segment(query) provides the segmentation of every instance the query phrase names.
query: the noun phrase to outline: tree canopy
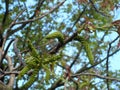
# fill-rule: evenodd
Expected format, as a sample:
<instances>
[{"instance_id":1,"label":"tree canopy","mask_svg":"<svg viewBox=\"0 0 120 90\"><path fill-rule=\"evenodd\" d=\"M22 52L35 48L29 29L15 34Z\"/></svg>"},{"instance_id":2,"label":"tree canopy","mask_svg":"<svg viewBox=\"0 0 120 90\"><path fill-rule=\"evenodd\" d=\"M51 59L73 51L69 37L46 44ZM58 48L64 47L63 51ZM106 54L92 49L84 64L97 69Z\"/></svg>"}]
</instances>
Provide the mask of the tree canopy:
<instances>
[{"instance_id":1,"label":"tree canopy","mask_svg":"<svg viewBox=\"0 0 120 90\"><path fill-rule=\"evenodd\" d=\"M0 67L0 89L3 90L104 90L114 90L120 88L120 69L116 70L113 70L109 67L112 65L110 57L116 55L120 50L119 33L120 35L120 20L114 20L115 15L115 11L120 8L119 0L1 0L0 5ZM114 37L110 39L110 37Z\"/></svg>"}]
</instances>

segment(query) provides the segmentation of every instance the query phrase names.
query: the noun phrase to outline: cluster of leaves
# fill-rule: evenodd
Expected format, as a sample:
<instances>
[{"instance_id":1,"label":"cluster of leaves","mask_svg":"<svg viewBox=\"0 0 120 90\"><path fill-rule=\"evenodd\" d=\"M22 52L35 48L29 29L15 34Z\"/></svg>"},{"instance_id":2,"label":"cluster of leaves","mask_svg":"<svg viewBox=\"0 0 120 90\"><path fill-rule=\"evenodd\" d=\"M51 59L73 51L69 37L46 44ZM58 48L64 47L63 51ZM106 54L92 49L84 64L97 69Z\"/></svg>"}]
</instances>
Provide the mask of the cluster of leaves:
<instances>
[{"instance_id":1,"label":"cluster of leaves","mask_svg":"<svg viewBox=\"0 0 120 90\"><path fill-rule=\"evenodd\" d=\"M30 77L30 78L27 82L27 83L20 88L25 89L31 86L35 81L37 77L39 70L43 69L47 70L45 69L49 70L49 72L46 73L46 75L47 76L45 77L50 77L48 76L47 75L50 75L50 71L51 70L54 68L49 69L47 68L51 68L49 66L49 64L53 65L55 65L53 64L59 61L59 58L60 60L62 56L60 55L53 55L49 56L49 55L45 57L44 55L44 57L39 55L36 50L32 44L30 40L28 40L28 47L30 50L30 55L26 57L25 61L26 63L25 67L23 68L18 76L18 80L22 78L28 71L32 70L33 71L31 76ZM47 78L46 82L47 81L50 79L48 78Z\"/></svg>"}]
</instances>

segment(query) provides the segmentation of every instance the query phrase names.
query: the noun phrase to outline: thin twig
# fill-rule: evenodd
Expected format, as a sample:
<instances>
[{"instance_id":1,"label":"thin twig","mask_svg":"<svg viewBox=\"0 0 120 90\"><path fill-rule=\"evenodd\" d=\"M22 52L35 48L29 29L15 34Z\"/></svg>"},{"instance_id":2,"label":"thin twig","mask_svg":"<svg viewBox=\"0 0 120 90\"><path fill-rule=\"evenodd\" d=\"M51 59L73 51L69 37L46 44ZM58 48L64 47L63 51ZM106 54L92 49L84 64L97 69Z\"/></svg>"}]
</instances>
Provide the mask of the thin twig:
<instances>
[{"instance_id":1,"label":"thin twig","mask_svg":"<svg viewBox=\"0 0 120 90\"><path fill-rule=\"evenodd\" d=\"M111 46L112 43L110 43L109 46L107 53L107 54L106 67L106 76L109 77L109 57ZM109 83L109 79L106 79L107 86L107 90L110 90Z\"/></svg>"},{"instance_id":2,"label":"thin twig","mask_svg":"<svg viewBox=\"0 0 120 90\"><path fill-rule=\"evenodd\" d=\"M74 27L80 19L85 11L87 7L87 4L83 9L83 11L81 12L76 20L73 25L72 28L73 30Z\"/></svg>"},{"instance_id":3,"label":"thin twig","mask_svg":"<svg viewBox=\"0 0 120 90\"><path fill-rule=\"evenodd\" d=\"M92 73L82 73L78 74L75 74L70 77L75 77L83 75L89 76L93 76L103 79L108 79L108 80L120 82L120 79L109 77L104 76Z\"/></svg>"},{"instance_id":4,"label":"thin twig","mask_svg":"<svg viewBox=\"0 0 120 90\"><path fill-rule=\"evenodd\" d=\"M117 50L113 52L110 54L108 55L110 56L107 56L98 62L97 61L94 65L87 67L87 65L85 69L85 67L77 71L76 73L80 73L90 69L98 65L103 62L108 58L106 57L111 57L112 56L118 52L120 51L120 49L117 49ZM119 37L120 36L116 37L112 42L111 40L111 44L115 42Z\"/></svg>"},{"instance_id":5,"label":"thin twig","mask_svg":"<svg viewBox=\"0 0 120 90\"><path fill-rule=\"evenodd\" d=\"M1 76L0 74L0 78L3 78L4 76L13 74L17 75L21 72L19 71L5 71Z\"/></svg>"},{"instance_id":6,"label":"thin twig","mask_svg":"<svg viewBox=\"0 0 120 90\"><path fill-rule=\"evenodd\" d=\"M58 50L69 42L72 41L75 36L77 36L77 32L78 31L74 32L72 36L68 38L65 39L63 44L59 43L51 50L50 51L49 53L52 54L56 53ZM81 18L84 13L86 9L86 5L83 10L80 14L76 21L74 23L71 29L73 29L75 25L76 25L80 18L80 16Z\"/></svg>"},{"instance_id":7,"label":"thin twig","mask_svg":"<svg viewBox=\"0 0 120 90\"><path fill-rule=\"evenodd\" d=\"M22 23L22 25L21 25L15 29L10 31L8 37L15 33L16 32L17 32L26 26L29 22L25 22L27 23ZM35 11L34 10L34 14L28 19L32 19L36 16L35 15L37 9L39 12L40 8L44 2L46 0L39 0L38 4ZM18 0L18 2L19 2L19 1Z\"/></svg>"},{"instance_id":8,"label":"thin twig","mask_svg":"<svg viewBox=\"0 0 120 90\"><path fill-rule=\"evenodd\" d=\"M16 57L17 55L20 63L20 65L25 65L25 64L22 59L22 56L17 47L17 43L18 39L15 39L14 43L13 44L13 48L16 55Z\"/></svg>"},{"instance_id":9,"label":"thin twig","mask_svg":"<svg viewBox=\"0 0 120 90\"><path fill-rule=\"evenodd\" d=\"M99 11L94 4L92 0L89 0L95 10L95 11L104 16L108 16L107 17L109 16L105 14L104 13Z\"/></svg>"},{"instance_id":10,"label":"thin twig","mask_svg":"<svg viewBox=\"0 0 120 90\"><path fill-rule=\"evenodd\" d=\"M3 47L1 48L4 48L6 40L7 40L8 35L9 31L14 25L19 16L27 9L23 10L16 16L16 17L9 26L7 30L7 32L5 36L4 35Z\"/></svg>"},{"instance_id":11,"label":"thin twig","mask_svg":"<svg viewBox=\"0 0 120 90\"><path fill-rule=\"evenodd\" d=\"M74 65L78 58L80 54L82 47L81 47L79 51L75 57L73 61L70 65L70 68Z\"/></svg>"},{"instance_id":12,"label":"thin twig","mask_svg":"<svg viewBox=\"0 0 120 90\"><path fill-rule=\"evenodd\" d=\"M8 31L15 25L16 21L19 17L21 14L22 16L22 13L27 9L25 9L21 11L12 22L8 28Z\"/></svg>"},{"instance_id":13,"label":"thin twig","mask_svg":"<svg viewBox=\"0 0 120 90\"><path fill-rule=\"evenodd\" d=\"M14 24L20 24L32 22L40 19L48 15L54 11L62 5L66 0L63 0L63 1L53 8L48 12L47 12L41 16L37 17L33 19L31 19L24 21L17 22Z\"/></svg>"}]
</instances>

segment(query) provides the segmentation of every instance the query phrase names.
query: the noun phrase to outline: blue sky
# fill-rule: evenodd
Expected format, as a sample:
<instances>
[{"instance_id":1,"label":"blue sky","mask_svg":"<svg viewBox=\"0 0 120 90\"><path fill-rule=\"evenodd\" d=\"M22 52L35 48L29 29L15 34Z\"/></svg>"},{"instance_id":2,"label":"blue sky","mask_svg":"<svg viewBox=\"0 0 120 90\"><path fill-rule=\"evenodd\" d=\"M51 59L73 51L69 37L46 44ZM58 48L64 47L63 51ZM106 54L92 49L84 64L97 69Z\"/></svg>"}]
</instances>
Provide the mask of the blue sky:
<instances>
[{"instance_id":1,"label":"blue sky","mask_svg":"<svg viewBox=\"0 0 120 90\"><path fill-rule=\"evenodd\" d=\"M119 70L120 68L120 51L111 57L110 58L111 65L111 69L115 70ZM119 20L120 18L120 9L116 9L118 10L114 11L115 17L114 15L114 20ZM109 39L111 39L111 41L117 36L119 35L115 32L114 31L110 37L109 35ZM118 43L118 42L117 41L117 43Z\"/></svg>"}]
</instances>

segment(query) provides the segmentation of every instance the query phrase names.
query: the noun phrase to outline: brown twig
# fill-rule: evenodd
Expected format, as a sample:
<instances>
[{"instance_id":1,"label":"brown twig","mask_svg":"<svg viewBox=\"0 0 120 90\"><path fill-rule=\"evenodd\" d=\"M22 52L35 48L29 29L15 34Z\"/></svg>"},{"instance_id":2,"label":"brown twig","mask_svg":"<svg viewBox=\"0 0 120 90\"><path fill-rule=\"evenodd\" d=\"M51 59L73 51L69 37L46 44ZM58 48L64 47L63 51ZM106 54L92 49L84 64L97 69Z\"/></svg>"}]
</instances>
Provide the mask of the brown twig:
<instances>
[{"instance_id":1,"label":"brown twig","mask_svg":"<svg viewBox=\"0 0 120 90\"><path fill-rule=\"evenodd\" d=\"M65 39L63 44L59 43L51 50L50 51L49 53L52 54L56 54L54 53L58 52L58 50L69 42L73 40L75 36L76 38L77 35L77 31L73 33L73 35ZM84 13L86 9L87 6L85 6L83 10L78 17L71 28L69 29L73 29L74 27L80 19Z\"/></svg>"},{"instance_id":2,"label":"brown twig","mask_svg":"<svg viewBox=\"0 0 120 90\"><path fill-rule=\"evenodd\" d=\"M59 43L48 53L52 54L55 54L58 50L69 42L73 40L73 39L77 34L77 32L73 33L74 34L70 37L65 39L63 44ZM47 90L53 90L57 87L64 85L64 83L61 79L57 81ZM71 29L75 28L74 27L80 19L84 13L86 9L86 5L85 7L81 13L80 14L76 21L74 23ZM64 68L64 67L63 66L63 68Z\"/></svg>"},{"instance_id":3,"label":"brown twig","mask_svg":"<svg viewBox=\"0 0 120 90\"><path fill-rule=\"evenodd\" d=\"M106 77L109 77L109 57L111 46L112 43L110 43L109 46L107 53L107 54L106 67ZM110 90L109 83L109 79L106 79L107 86L107 90Z\"/></svg>"},{"instance_id":4,"label":"brown twig","mask_svg":"<svg viewBox=\"0 0 120 90\"><path fill-rule=\"evenodd\" d=\"M104 13L99 11L94 4L92 0L89 0L91 4L95 10L95 11L104 16L108 17L108 15L104 14Z\"/></svg>"},{"instance_id":5,"label":"brown twig","mask_svg":"<svg viewBox=\"0 0 120 90\"><path fill-rule=\"evenodd\" d=\"M82 46L79 51L75 57L73 61L70 65L70 68L74 65L77 60L78 59L81 52Z\"/></svg>"},{"instance_id":6,"label":"brown twig","mask_svg":"<svg viewBox=\"0 0 120 90\"><path fill-rule=\"evenodd\" d=\"M104 76L92 73L82 73L78 74L75 74L70 77L75 77L83 75L89 76L93 76L103 79L108 79L108 80L120 82L120 79L109 77Z\"/></svg>"},{"instance_id":7,"label":"brown twig","mask_svg":"<svg viewBox=\"0 0 120 90\"><path fill-rule=\"evenodd\" d=\"M17 47L17 43L18 39L15 39L13 46L14 51L19 60L20 64L21 65L25 65L25 64L22 59L22 56Z\"/></svg>"},{"instance_id":8,"label":"brown twig","mask_svg":"<svg viewBox=\"0 0 120 90\"><path fill-rule=\"evenodd\" d=\"M7 32L5 36L4 35L3 47L1 48L4 48L6 40L7 40L8 34L11 29L14 25L19 16L26 10L22 10L13 21L9 26L7 30Z\"/></svg>"},{"instance_id":9,"label":"brown twig","mask_svg":"<svg viewBox=\"0 0 120 90\"><path fill-rule=\"evenodd\" d=\"M22 13L27 9L25 9L21 11L12 22L8 28L8 30L6 31L8 31L15 25L16 21L19 17L21 14L22 16Z\"/></svg>"},{"instance_id":10,"label":"brown twig","mask_svg":"<svg viewBox=\"0 0 120 90\"><path fill-rule=\"evenodd\" d=\"M98 62L97 61L94 65L87 67L87 65L86 63L86 67L83 68L77 71L76 73L80 73L90 69L93 68L103 62L108 58L106 57L111 57L112 56L116 53L120 51L120 49L117 49L117 50L113 52L110 54L108 55L110 56L107 56ZM120 36L116 37L112 42L111 40L111 44L115 42L119 37Z\"/></svg>"},{"instance_id":11,"label":"brown twig","mask_svg":"<svg viewBox=\"0 0 120 90\"><path fill-rule=\"evenodd\" d=\"M40 19L48 15L54 11L62 5L66 0L64 0L61 2L56 6L50 10L48 11L50 12L47 12L40 16L33 19L26 20L14 23L16 24L20 24L32 22Z\"/></svg>"},{"instance_id":12,"label":"brown twig","mask_svg":"<svg viewBox=\"0 0 120 90\"><path fill-rule=\"evenodd\" d=\"M11 37L11 35L25 27L29 22L25 22L27 23L22 23L22 25L21 25L15 29L10 31L9 32L8 38L10 35ZM28 19L32 19L36 16L35 15L37 9L39 12L40 8L44 2L46 0L39 0L38 4L35 11L34 10L34 14Z\"/></svg>"},{"instance_id":13,"label":"brown twig","mask_svg":"<svg viewBox=\"0 0 120 90\"><path fill-rule=\"evenodd\" d=\"M55 90L55 88L60 86L64 85L64 84L60 78L59 80L52 85L48 90Z\"/></svg>"}]
</instances>

